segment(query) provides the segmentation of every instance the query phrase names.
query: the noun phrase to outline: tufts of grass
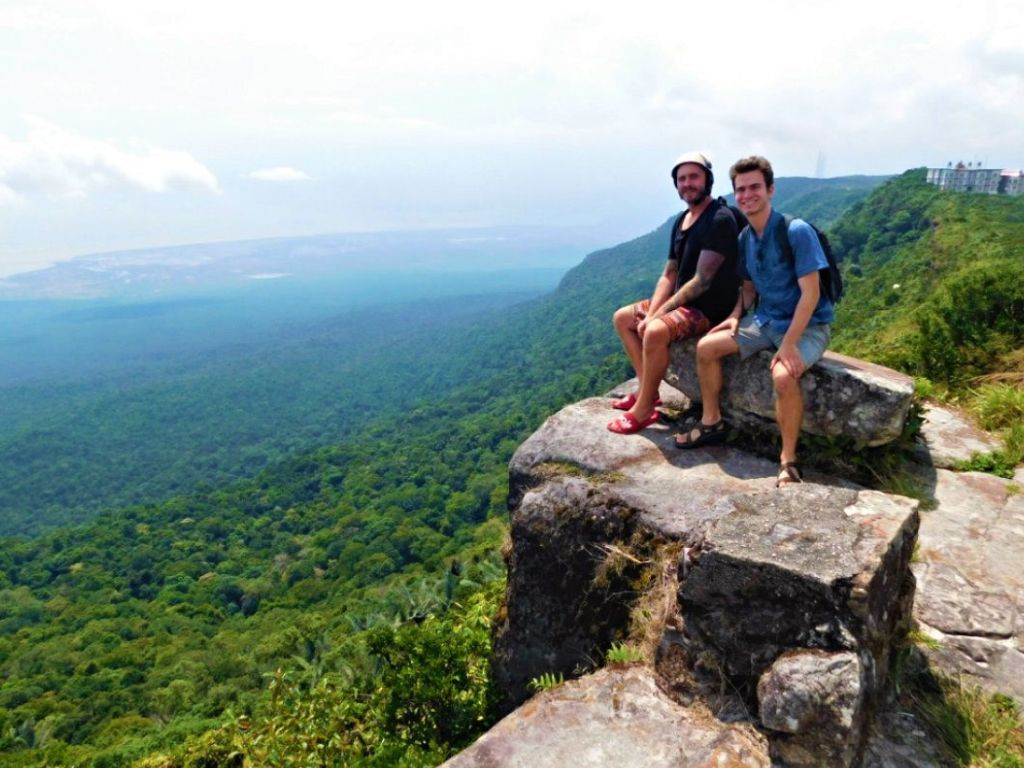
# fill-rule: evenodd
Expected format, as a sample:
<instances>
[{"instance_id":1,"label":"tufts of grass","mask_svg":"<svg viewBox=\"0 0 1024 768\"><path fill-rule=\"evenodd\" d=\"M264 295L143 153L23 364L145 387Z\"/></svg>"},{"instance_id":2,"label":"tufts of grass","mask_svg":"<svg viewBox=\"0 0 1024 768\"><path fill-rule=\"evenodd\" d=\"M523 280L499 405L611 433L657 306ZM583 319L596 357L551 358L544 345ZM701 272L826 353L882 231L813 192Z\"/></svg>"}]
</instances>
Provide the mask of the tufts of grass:
<instances>
[{"instance_id":1,"label":"tufts of grass","mask_svg":"<svg viewBox=\"0 0 1024 768\"><path fill-rule=\"evenodd\" d=\"M949 677L936 673L930 666L924 651L938 649L941 643L917 629L907 635L905 644L894 653L893 679L899 698L926 727L952 764L966 768L1024 768L1024 719L1019 705L1010 697L1000 694L990 694L960 678Z\"/></svg>"},{"instance_id":2,"label":"tufts of grass","mask_svg":"<svg viewBox=\"0 0 1024 768\"><path fill-rule=\"evenodd\" d=\"M1012 478L1016 464L1008 459L1003 451L992 451L994 452L978 453L972 455L971 459L956 462L954 467L957 471L964 472L972 471L988 473L1007 479Z\"/></svg>"},{"instance_id":3,"label":"tufts of grass","mask_svg":"<svg viewBox=\"0 0 1024 768\"><path fill-rule=\"evenodd\" d=\"M1024 422L1024 386L1017 384L1004 382L984 383L972 392L969 407L978 419L979 425L984 429L992 431L1009 429Z\"/></svg>"},{"instance_id":4,"label":"tufts of grass","mask_svg":"<svg viewBox=\"0 0 1024 768\"><path fill-rule=\"evenodd\" d=\"M1004 435L1004 449L1008 460L1013 462L1016 465L1020 465L1024 460L1024 421L1014 424L1007 429Z\"/></svg>"},{"instance_id":5,"label":"tufts of grass","mask_svg":"<svg viewBox=\"0 0 1024 768\"><path fill-rule=\"evenodd\" d=\"M935 400L943 400L947 398L949 394L947 388L940 384L934 382L927 378L920 376L914 376L914 396L916 401Z\"/></svg>"},{"instance_id":6,"label":"tufts of grass","mask_svg":"<svg viewBox=\"0 0 1024 768\"><path fill-rule=\"evenodd\" d=\"M1024 462L1024 387L1017 381L988 380L969 392L967 405L982 428L999 434L1003 441L1003 449L974 456L968 461L959 463L956 468L962 471L979 471L988 472L1006 478L1012 478L1015 467Z\"/></svg>"},{"instance_id":7,"label":"tufts of grass","mask_svg":"<svg viewBox=\"0 0 1024 768\"><path fill-rule=\"evenodd\" d=\"M960 765L972 768L1024 768L1024 721L1019 707L1013 699L1001 694L990 695L979 688L951 678L939 678L936 689L925 694L915 690L911 695L916 713L936 737L946 753Z\"/></svg>"}]
</instances>

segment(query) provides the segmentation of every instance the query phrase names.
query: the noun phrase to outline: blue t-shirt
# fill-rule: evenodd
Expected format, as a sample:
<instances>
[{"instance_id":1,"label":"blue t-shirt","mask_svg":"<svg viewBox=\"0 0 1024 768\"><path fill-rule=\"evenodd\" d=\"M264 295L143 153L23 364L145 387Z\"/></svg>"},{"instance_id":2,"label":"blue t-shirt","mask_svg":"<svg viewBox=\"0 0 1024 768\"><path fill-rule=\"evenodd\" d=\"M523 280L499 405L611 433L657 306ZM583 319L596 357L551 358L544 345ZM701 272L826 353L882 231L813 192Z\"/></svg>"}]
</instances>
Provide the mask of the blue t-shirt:
<instances>
[{"instance_id":1,"label":"blue t-shirt","mask_svg":"<svg viewBox=\"0 0 1024 768\"><path fill-rule=\"evenodd\" d=\"M794 257L794 263L788 263L776 239L782 214L773 210L765 227L763 238L758 238L751 226L740 237L740 258L738 264L738 273L743 280L752 280L759 296L755 313L755 319L759 326L770 325L772 329L782 333L787 332L801 295L798 278L829 266L814 229L801 219L792 219L788 234ZM823 292L808 324L830 324L834 316L834 306Z\"/></svg>"}]
</instances>

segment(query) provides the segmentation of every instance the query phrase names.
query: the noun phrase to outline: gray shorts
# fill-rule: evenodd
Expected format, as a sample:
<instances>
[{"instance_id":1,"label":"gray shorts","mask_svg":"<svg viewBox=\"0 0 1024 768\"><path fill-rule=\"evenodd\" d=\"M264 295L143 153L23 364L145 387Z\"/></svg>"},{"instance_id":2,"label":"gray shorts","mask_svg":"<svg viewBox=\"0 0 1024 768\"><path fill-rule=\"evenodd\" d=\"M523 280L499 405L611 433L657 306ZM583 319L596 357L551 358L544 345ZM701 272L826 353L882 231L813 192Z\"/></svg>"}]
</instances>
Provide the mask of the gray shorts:
<instances>
[{"instance_id":1,"label":"gray shorts","mask_svg":"<svg viewBox=\"0 0 1024 768\"><path fill-rule=\"evenodd\" d=\"M735 339L740 349L741 360L764 349L778 349L785 334L774 330L768 325L758 326L752 314L742 319ZM809 368L823 356L830 339L830 324L812 324L807 327L797 343L797 347L805 366Z\"/></svg>"}]
</instances>

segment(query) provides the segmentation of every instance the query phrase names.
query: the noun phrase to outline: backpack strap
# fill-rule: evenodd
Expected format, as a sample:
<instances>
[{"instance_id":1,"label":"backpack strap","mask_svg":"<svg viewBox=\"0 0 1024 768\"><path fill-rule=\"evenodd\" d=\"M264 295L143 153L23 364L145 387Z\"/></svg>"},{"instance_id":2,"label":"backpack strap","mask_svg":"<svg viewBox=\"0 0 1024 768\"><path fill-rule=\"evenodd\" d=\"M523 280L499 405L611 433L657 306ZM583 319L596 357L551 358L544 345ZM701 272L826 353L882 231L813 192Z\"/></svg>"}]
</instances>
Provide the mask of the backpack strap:
<instances>
[{"instance_id":1,"label":"backpack strap","mask_svg":"<svg viewBox=\"0 0 1024 768\"><path fill-rule=\"evenodd\" d=\"M686 209L674 219L669 235L668 261L674 260L675 239L680 229L681 225L686 213Z\"/></svg>"},{"instance_id":2,"label":"backpack strap","mask_svg":"<svg viewBox=\"0 0 1024 768\"><path fill-rule=\"evenodd\" d=\"M795 255L792 244L789 237L789 229L794 217L789 214L784 214L780 219L776 225L776 239L782 254L787 263L791 264L795 264Z\"/></svg>"},{"instance_id":3,"label":"backpack strap","mask_svg":"<svg viewBox=\"0 0 1024 768\"><path fill-rule=\"evenodd\" d=\"M745 224L740 230L738 234L738 241L740 245L740 254L744 253L747 240L748 240L751 235L751 228L749 224Z\"/></svg>"},{"instance_id":4,"label":"backpack strap","mask_svg":"<svg viewBox=\"0 0 1024 768\"><path fill-rule=\"evenodd\" d=\"M814 225L807 223L814 231L826 261L826 266L818 269L821 295L828 299L831 303L836 304L842 296L843 290L842 277L833 255L826 235ZM789 230L794 217L785 213L777 225L776 236L782 254L789 264L795 264L795 254L789 235Z\"/></svg>"}]
</instances>

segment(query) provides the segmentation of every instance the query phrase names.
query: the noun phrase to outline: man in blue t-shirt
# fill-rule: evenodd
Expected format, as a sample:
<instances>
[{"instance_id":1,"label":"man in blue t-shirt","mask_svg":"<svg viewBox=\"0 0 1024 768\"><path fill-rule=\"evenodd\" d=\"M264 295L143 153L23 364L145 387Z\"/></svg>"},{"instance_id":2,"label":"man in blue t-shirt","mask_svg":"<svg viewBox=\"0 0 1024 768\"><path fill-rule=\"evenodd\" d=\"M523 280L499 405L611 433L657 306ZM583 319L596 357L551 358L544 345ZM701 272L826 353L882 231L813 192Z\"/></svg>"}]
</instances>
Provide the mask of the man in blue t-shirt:
<instances>
[{"instance_id":1,"label":"man in blue t-shirt","mask_svg":"<svg viewBox=\"0 0 1024 768\"><path fill-rule=\"evenodd\" d=\"M730 316L711 330L697 345L697 368L703 403L702 419L688 432L677 435L676 442L680 448L691 448L722 440L728 430L719 410L722 385L722 358L738 352L744 358L762 349L776 349L769 364L776 396L776 415L782 439L778 485L803 481L797 462L796 449L804 407L799 381L804 371L820 359L828 344L834 309L830 301L820 290L818 271L828 265L815 231L805 221L793 219L787 233L794 259L788 260L778 241L781 214L772 210L771 202L774 192L774 175L770 163L763 157L755 156L739 160L729 169L738 208L747 216L750 226L740 237L738 270L743 282L740 296Z\"/></svg>"}]
</instances>

